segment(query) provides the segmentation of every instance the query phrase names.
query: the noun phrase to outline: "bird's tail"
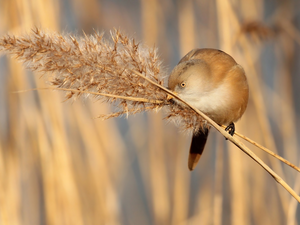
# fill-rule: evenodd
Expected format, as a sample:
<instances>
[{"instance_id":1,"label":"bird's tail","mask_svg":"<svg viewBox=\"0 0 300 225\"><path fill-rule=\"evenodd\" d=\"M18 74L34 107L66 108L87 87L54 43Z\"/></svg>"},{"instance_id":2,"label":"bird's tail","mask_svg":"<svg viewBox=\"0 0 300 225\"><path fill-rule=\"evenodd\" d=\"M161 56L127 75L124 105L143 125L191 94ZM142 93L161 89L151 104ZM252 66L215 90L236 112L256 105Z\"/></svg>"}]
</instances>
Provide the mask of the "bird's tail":
<instances>
[{"instance_id":1,"label":"bird's tail","mask_svg":"<svg viewBox=\"0 0 300 225\"><path fill-rule=\"evenodd\" d=\"M209 132L209 130L208 128L204 128L204 129L197 133L196 133L193 135L191 144L190 149L188 161L188 167L192 172L196 166L201 156L204 149Z\"/></svg>"}]
</instances>

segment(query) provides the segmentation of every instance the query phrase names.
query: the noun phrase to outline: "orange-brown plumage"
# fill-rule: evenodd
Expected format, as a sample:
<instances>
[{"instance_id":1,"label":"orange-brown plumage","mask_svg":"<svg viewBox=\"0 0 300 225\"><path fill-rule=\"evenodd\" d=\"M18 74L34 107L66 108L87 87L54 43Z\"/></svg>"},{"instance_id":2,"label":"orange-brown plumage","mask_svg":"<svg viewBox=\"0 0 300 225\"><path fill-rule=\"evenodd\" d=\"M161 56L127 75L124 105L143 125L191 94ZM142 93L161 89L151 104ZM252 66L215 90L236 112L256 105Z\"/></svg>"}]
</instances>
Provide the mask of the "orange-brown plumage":
<instances>
[{"instance_id":1,"label":"orange-brown plumage","mask_svg":"<svg viewBox=\"0 0 300 225\"><path fill-rule=\"evenodd\" d=\"M244 70L240 65L238 65L232 57L222 51L214 49L194 49L181 59L177 66L173 70L170 75L168 85L170 90L174 91L183 99L203 112L217 123L221 125L229 125L236 121L242 116L246 109L248 101L248 85ZM189 159L189 167L192 171L197 163L203 151L208 133L205 129L197 133L195 133L192 140Z\"/></svg>"}]
</instances>

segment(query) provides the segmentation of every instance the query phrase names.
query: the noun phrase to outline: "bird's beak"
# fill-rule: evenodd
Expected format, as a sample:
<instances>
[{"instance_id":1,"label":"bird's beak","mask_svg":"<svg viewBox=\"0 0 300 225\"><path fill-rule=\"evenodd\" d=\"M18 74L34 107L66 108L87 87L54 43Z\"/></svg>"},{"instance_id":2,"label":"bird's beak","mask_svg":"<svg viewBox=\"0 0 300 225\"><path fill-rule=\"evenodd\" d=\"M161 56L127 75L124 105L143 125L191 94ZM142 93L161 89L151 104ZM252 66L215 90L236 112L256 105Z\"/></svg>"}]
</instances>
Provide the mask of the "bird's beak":
<instances>
[{"instance_id":1,"label":"bird's beak","mask_svg":"<svg viewBox=\"0 0 300 225\"><path fill-rule=\"evenodd\" d=\"M167 98L168 101L174 98L174 96L173 96L169 94L168 93ZM176 95L178 94L176 92L172 92Z\"/></svg>"}]
</instances>

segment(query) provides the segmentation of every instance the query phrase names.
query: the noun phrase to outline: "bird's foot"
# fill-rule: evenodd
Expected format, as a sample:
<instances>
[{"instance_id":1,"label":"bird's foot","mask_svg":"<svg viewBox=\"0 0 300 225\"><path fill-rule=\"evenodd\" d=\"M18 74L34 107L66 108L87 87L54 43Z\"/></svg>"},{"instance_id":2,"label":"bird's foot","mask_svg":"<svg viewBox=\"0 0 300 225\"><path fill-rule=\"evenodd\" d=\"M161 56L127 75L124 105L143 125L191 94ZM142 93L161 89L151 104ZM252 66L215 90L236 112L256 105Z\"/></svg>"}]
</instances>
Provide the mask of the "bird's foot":
<instances>
[{"instance_id":1,"label":"bird's foot","mask_svg":"<svg viewBox=\"0 0 300 225\"><path fill-rule=\"evenodd\" d=\"M228 132L232 137L234 134L235 130L235 126L233 122L231 122L225 129L225 131L229 131ZM226 139L227 141L227 138Z\"/></svg>"}]
</instances>

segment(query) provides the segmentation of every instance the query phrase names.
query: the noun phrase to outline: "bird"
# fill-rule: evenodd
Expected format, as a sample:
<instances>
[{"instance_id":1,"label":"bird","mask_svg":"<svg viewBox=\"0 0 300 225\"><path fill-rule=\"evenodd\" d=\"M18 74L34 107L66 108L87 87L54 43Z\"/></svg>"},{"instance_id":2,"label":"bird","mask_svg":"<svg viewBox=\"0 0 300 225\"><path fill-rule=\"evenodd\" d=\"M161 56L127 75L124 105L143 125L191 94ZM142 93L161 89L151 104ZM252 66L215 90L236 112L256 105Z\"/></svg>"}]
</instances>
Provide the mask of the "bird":
<instances>
[{"instance_id":1,"label":"bird","mask_svg":"<svg viewBox=\"0 0 300 225\"><path fill-rule=\"evenodd\" d=\"M244 69L228 54L223 51L216 49L205 48L203 49L194 49L187 53L172 70L168 79L168 89L188 103L202 112L218 124L227 126L225 130L233 136L235 131L235 127L234 123L241 118L247 107L249 95L249 88ZM209 133L209 126L202 126L199 131L194 130L191 142L188 160L188 167L191 171L194 170L203 152ZM184 104L173 97L172 102L176 104Z\"/></svg>"}]
</instances>

